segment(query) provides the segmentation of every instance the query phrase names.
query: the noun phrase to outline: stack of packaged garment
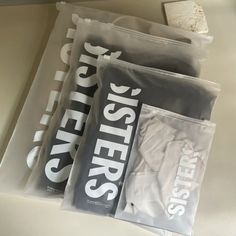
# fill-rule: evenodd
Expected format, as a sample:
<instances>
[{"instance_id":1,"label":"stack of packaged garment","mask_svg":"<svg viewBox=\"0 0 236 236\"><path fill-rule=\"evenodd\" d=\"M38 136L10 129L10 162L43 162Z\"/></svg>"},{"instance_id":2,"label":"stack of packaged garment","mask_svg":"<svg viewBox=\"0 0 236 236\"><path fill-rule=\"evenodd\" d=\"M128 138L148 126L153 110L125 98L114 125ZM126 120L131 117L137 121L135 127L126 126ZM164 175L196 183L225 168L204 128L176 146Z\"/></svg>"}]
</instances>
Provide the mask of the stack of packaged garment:
<instances>
[{"instance_id":1,"label":"stack of packaged garment","mask_svg":"<svg viewBox=\"0 0 236 236\"><path fill-rule=\"evenodd\" d=\"M220 90L219 85L199 78L201 65L207 54L206 49L213 37L185 31L134 17L82 7L75 4L57 3L59 13L33 83L2 161L0 172L1 190L5 191L36 196L45 199L63 199L62 208L75 211L103 215L139 224L161 235L169 235L173 232L183 235L191 235L199 199L200 190L215 130L215 124L210 121L213 106Z\"/></svg>"}]
</instances>

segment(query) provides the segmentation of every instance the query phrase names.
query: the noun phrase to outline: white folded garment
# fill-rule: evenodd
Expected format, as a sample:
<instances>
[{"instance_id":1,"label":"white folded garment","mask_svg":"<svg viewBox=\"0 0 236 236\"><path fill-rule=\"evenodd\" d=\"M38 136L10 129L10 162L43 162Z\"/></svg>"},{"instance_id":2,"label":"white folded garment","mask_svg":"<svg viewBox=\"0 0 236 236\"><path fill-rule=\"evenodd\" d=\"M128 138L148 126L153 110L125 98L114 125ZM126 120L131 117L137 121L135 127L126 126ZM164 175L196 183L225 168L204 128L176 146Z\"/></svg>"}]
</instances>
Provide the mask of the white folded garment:
<instances>
[{"instance_id":1,"label":"white folded garment","mask_svg":"<svg viewBox=\"0 0 236 236\"><path fill-rule=\"evenodd\" d=\"M195 216L199 198L200 188L204 173L214 132L215 125L209 122L190 118L157 108L143 104L140 115L132 149L127 169L123 188L120 197L115 216L117 218L155 227L186 235L191 235Z\"/></svg>"}]
</instances>

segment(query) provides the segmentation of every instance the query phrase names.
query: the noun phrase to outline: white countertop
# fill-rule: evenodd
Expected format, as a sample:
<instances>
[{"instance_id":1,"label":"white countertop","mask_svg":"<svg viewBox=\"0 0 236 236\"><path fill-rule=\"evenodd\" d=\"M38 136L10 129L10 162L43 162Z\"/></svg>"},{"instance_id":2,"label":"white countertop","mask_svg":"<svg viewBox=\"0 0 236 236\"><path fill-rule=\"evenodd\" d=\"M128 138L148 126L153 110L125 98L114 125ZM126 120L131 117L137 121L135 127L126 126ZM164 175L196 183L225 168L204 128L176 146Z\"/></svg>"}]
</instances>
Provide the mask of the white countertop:
<instances>
[{"instance_id":1,"label":"white countertop","mask_svg":"<svg viewBox=\"0 0 236 236\"><path fill-rule=\"evenodd\" d=\"M210 49L209 59L204 64L201 77L210 80L221 83L222 91L214 110L213 121L217 123L217 129L202 189L200 203L195 225L195 236L236 236L236 123L236 29L235 25L236 19L236 0L202 0L198 1L203 5L208 21L210 32L216 38ZM24 98L38 64L52 23L56 15L56 11L54 5L34 5L34 6L0 7L0 139L0 146L2 150L10 132L12 120L14 121L22 103L22 98ZM132 224L103 217L67 212L59 210L59 204L1 194L0 199L0 236L40 236L44 235L57 236L68 235L105 236L112 235L143 236L152 234ZM128 1L111 3L111 1L100 5L101 8L145 17L150 20L163 21L159 14L160 8L157 0ZM95 1L86 5L98 5Z\"/></svg>"}]
</instances>

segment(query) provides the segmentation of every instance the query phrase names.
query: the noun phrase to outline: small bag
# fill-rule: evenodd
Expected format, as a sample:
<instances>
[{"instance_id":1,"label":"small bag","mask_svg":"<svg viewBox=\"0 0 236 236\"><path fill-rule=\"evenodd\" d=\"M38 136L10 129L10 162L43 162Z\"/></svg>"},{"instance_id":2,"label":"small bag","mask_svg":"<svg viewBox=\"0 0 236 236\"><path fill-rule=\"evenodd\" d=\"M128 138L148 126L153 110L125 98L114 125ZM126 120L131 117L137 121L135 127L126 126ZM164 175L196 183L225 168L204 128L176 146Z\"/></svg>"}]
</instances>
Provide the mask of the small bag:
<instances>
[{"instance_id":1,"label":"small bag","mask_svg":"<svg viewBox=\"0 0 236 236\"><path fill-rule=\"evenodd\" d=\"M139 119L126 173L125 179L115 215L116 218L147 225L175 232L186 235L191 235L199 199L200 190L215 129L215 125L210 122L193 119L171 112L143 104Z\"/></svg>"},{"instance_id":2,"label":"small bag","mask_svg":"<svg viewBox=\"0 0 236 236\"><path fill-rule=\"evenodd\" d=\"M218 85L204 80L189 77L161 70L136 65L115 59L99 57L97 74L98 82L98 89L95 95L82 140L80 142L80 146L76 155L70 176L67 184L63 204L63 208L79 211L91 212L96 214L114 216L116 212L117 205L122 187L138 121L141 107L143 103L157 107L187 117L186 119L196 119L200 122L209 119L213 105L219 91ZM171 130L166 134L163 128L163 136L172 134Z\"/></svg>"}]
</instances>

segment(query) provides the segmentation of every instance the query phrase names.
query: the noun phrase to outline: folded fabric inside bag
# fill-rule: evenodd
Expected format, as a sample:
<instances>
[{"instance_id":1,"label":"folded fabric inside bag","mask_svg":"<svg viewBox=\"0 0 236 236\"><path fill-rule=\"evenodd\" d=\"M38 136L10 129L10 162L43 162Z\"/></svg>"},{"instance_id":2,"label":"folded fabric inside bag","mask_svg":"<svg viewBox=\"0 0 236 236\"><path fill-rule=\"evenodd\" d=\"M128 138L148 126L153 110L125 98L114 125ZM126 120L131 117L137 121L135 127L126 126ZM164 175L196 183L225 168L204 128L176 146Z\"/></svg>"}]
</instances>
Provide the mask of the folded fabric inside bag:
<instances>
[{"instance_id":1,"label":"folded fabric inside bag","mask_svg":"<svg viewBox=\"0 0 236 236\"><path fill-rule=\"evenodd\" d=\"M115 216L117 218L160 228L186 235L191 235L195 216L199 198L201 184L204 174L211 145L213 138L215 127L213 123L206 121L202 121L190 118L171 112L143 104L139 118L138 124L123 186Z\"/></svg>"},{"instance_id":2,"label":"folded fabric inside bag","mask_svg":"<svg viewBox=\"0 0 236 236\"><path fill-rule=\"evenodd\" d=\"M62 196L65 188L70 171L76 151L80 144L86 124L87 117L92 103L94 94L97 88L97 78L96 73L97 59L99 55L108 55L114 58L118 58L141 65L158 68L189 75L195 75L199 73L201 59L205 51L191 45L167 39L156 37L116 26L112 24L107 24L92 20L78 18L77 29L74 36L74 40L70 62L70 69L65 80L57 109L53 117L48 131L39 154L39 159L35 166L28 181L26 188L28 193L40 196Z\"/></svg>"},{"instance_id":3,"label":"folded fabric inside bag","mask_svg":"<svg viewBox=\"0 0 236 236\"><path fill-rule=\"evenodd\" d=\"M98 87L87 122L86 128L73 164L72 171L66 189L64 201L64 208L75 210L91 212L103 215L112 215L116 214L116 209L124 179L134 137L142 102L191 118L196 118L202 123L201 119L205 120L210 118L210 114L219 89L217 85L210 82L192 78L180 77L176 74L160 70L144 67L121 61L116 59L99 57L97 74L98 80ZM135 205L127 203L126 208L128 212L137 212L140 207L146 209L148 213L152 216L156 214L156 208L153 209L144 203L144 206L139 205L139 201L143 198L142 194L148 187L146 181L153 182L152 192L162 197L163 193L158 186L158 182L152 181L156 178L155 172L160 172L160 178L165 175L166 166L160 162L166 154L166 144L175 141L176 135L180 140L184 140L185 136L184 132L177 132L175 128L161 122L157 127L154 121L151 121L142 127L143 133L147 132L151 135L143 135L143 144L139 146L145 158L144 161L138 163L136 168L142 172L149 171L149 175L145 176L137 174L133 172L128 182L132 182L134 187L139 191L138 186L139 181L145 183ZM157 205L153 200L153 194L145 196L145 199L149 199L152 204ZM128 198L130 203L133 195L133 191L128 192ZM157 150L159 155L153 160L153 155ZM175 175L170 173L170 179ZM153 138L156 142L148 141ZM152 122L155 126L155 129L151 126ZM163 204L158 206L163 209ZM158 140L155 135L160 136Z\"/></svg>"},{"instance_id":4,"label":"folded fabric inside bag","mask_svg":"<svg viewBox=\"0 0 236 236\"><path fill-rule=\"evenodd\" d=\"M186 235L191 235L198 202L200 189L214 133L215 125L209 122L212 110L219 91L219 85L195 78L199 76L202 62L206 57L206 46L213 41L211 36L201 35L176 29L136 17L123 15L64 3L57 3L59 14L50 37L34 81L1 164L0 171L0 183L1 191L22 191L24 187L27 193L41 197L62 197L66 186L63 208L79 211L111 216L120 219L140 224L145 228L153 227L153 231L160 235L170 235L166 230Z\"/></svg>"}]
</instances>

